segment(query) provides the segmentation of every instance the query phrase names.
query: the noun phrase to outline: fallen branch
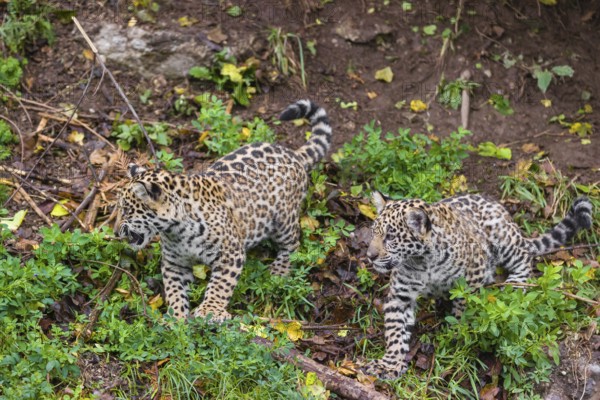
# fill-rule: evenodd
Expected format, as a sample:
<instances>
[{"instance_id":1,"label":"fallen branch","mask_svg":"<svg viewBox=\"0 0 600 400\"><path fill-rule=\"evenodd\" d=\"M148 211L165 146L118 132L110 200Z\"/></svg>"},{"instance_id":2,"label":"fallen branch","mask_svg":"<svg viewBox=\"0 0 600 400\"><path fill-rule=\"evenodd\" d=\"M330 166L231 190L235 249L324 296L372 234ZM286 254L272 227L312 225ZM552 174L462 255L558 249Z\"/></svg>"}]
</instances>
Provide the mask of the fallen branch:
<instances>
[{"instance_id":1,"label":"fallen branch","mask_svg":"<svg viewBox=\"0 0 600 400\"><path fill-rule=\"evenodd\" d=\"M389 398L383 394L362 384L355 380L347 377L334 370L322 365L315 361L303 355L295 349L288 350L278 349L272 352L272 356L278 361L290 363L307 372L314 372L323 383L327 389L337 394L343 398L361 400L388 400ZM262 346L273 348L274 343L264 338L254 337L253 342Z\"/></svg>"},{"instance_id":2,"label":"fallen branch","mask_svg":"<svg viewBox=\"0 0 600 400\"><path fill-rule=\"evenodd\" d=\"M63 178L58 178L50 176L42 176L32 171L27 171L4 165L0 165L0 172L5 172L16 175L23 176L28 176L29 174L29 178L32 178L41 181L50 181L70 186L74 183L71 180Z\"/></svg>"},{"instance_id":3,"label":"fallen branch","mask_svg":"<svg viewBox=\"0 0 600 400\"><path fill-rule=\"evenodd\" d=\"M72 118L69 124L81 127L88 131L90 133L98 138L111 147L112 150L116 150L115 145L110 142L110 141L90 127L90 126L76 118ZM39 115L44 118L53 120L61 122L65 122L69 119L67 117L54 115L44 112L40 112Z\"/></svg>"},{"instance_id":4,"label":"fallen branch","mask_svg":"<svg viewBox=\"0 0 600 400\"><path fill-rule=\"evenodd\" d=\"M100 298L96 305L90 314L88 322L83 329L81 334L85 342L91 337L93 333L93 329L102 311L101 303L104 303L108 298L114 289L116 285L119 281L123 273L122 269L115 269L109 280L106 285L99 294Z\"/></svg>"},{"instance_id":5,"label":"fallen branch","mask_svg":"<svg viewBox=\"0 0 600 400\"><path fill-rule=\"evenodd\" d=\"M94 199L99 189L99 185L102 180L106 175L106 170L102 169L97 181L90 191L72 214L70 218L64 222L61 226L61 232L65 232L71 225L74 221L77 215L83 211ZM83 226L86 226L85 222Z\"/></svg>"},{"instance_id":6,"label":"fallen branch","mask_svg":"<svg viewBox=\"0 0 600 400\"><path fill-rule=\"evenodd\" d=\"M18 186L17 190L19 193L25 200L30 206L38 216L44 220L48 226L52 226L53 223L51 219L39 208L35 202L29 195L22 187L23 186Z\"/></svg>"},{"instance_id":7,"label":"fallen branch","mask_svg":"<svg viewBox=\"0 0 600 400\"><path fill-rule=\"evenodd\" d=\"M465 86L462 91L461 116L461 123L463 128L468 129L469 118L470 106L470 99L468 86ZM471 72L468 70L466 70L461 73L460 79L467 83L471 77Z\"/></svg>"},{"instance_id":8,"label":"fallen branch","mask_svg":"<svg viewBox=\"0 0 600 400\"><path fill-rule=\"evenodd\" d=\"M540 257L551 254L561 251L566 251L580 249L588 249L593 248L600 247L600 243L594 243L592 244L588 244L576 245L568 247L564 247L549 251L539 254L536 256Z\"/></svg>"},{"instance_id":9,"label":"fallen branch","mask_svg":"<svg viewBox=\"0 0 600 400\"><path fill-rule=\"evenodd\" d=\"M121 97L128 107L139 126L146 140L157 167L160 165L152 142L141 120L122 89L111 72L104 63L97 49L79 22L76 17L71 17L74 23L84 38L94 55L94 59L99 63L103 70L103 72L107 74Z\"/></svg>"}]
</instances>

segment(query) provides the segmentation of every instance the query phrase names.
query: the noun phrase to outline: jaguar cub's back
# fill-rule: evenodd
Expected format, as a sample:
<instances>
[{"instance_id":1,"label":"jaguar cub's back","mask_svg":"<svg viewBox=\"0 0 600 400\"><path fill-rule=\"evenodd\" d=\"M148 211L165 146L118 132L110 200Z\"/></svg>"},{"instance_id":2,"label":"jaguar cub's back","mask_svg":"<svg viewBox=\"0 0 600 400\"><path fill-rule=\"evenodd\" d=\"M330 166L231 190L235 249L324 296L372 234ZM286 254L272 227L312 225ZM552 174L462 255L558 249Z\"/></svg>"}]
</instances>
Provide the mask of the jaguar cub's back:
<instances>
[{"instance_id":1,"label":"jaguar cub's back","mask_svg":"<svg viewBox=\"0 0 600 400\"><path fill-rule=\"evenodd\" d=\"M229 318L226 308L242 269L247 249L268 238L278 246L277 256L271 266L272 273L284 275L290 268L289 255L298 247L300 238L299 219L300 205L306 194L309 171L324 157L330 145L332 131L325 111L310 101L302 100L289 106L281 115L280 120L308 118L312 129L311 138L296 151L276 144L258 143L245 146L219 159L202 174L190 176L162 171L148 171L135 165L129 167L130 181L120 197L120 207L123 212L123 222L119 229L119 236L128 239L134 248L142 248L158 233L162 243L162 271L167 302L177 318L187 316L189 311L188 288L193 279L192 266L199 263L210 265L212 272L203 302L194 312L195 316L211 315L215 321Z\"/></svg>"},{"instance_id":2,"label":"jaguar cub's back","mask_svg":"<svg viewBox=\"0 0 600 400\"><path fill-rule=\"evenodd\" d=\"M376 192L373 199L379 215L373 225L373 236L367 254L377 272L390 273L390 290L384 306L385 318L386 351L383 358L369 363L367 369L369 373L391 379L400 376L407 366L405 358L409 350L410 328L414 323L416 300L419 295L434 295L447 291L458 278L464 277L470 286L477 287L492 283L496 266L503 266L509 273L507 282L524 282L529 275L533 257L558 248L573 238L580 229L589 229L592 223L592 204L587 198L577 199L568 214L559 224L543 235L533 239L524 237L519 228L502 205L476 195L458 196L431 205L419 200L387 201ZM454 313L459 314L464 304L455 300Z\"/></svg>"}]
</instances>

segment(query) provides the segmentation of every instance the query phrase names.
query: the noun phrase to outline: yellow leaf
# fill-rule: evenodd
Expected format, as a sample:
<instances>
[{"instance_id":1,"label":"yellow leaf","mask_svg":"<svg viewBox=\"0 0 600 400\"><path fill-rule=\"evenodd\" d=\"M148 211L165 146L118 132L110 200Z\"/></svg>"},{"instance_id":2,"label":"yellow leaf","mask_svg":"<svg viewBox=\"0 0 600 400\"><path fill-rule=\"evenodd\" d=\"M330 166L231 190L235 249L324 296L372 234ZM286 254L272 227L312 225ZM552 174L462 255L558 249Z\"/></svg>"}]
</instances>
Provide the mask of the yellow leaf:
<instances>
[{"instance_id":1,"label":"yellow leaf","mask_svg":"<svg viewBox=\"0 0 600 400\"><path fill-rule=\"evenodd\" d=\"M207 130L205 131L203 131L198 139L199 144L202 145L204 141L208 138L210 132Z\"/></svg>"},{"instance_id":2,"label":"yellow leaf","mask_svg":"<svg viewBox=\"0 0 600 400\"><path fill-rule=\"evenodd\" d=\"M133 17L128 21L127 26L130 27L134 27L137 23L137 19L134 17Z\"/></svg>"},{"instance_id":3,"label":"yellow leaf","mask_svg":"<svg viewBox=\"0 0 600 400\"><path fill-rule=\"evenodd\" d=\"M467 180L465 176L463 175L457 175L459 176L454 176L451 180L449 189L448 190L450 195L455 195L456 193L465 192L467 189Z\"/></svg>"},{"instance_id":4,"label":"yellow leaf","mask_svg":"<svg viewBox=\"0 0 600 400\"><path fill-rule=\"evenodd\" d=\"M540 0L540 4L541 3L548 6L555 6L557 4L557 0Z\"/></svg>"},{"instance_id":5,"label":"yellow leaf","mask_svg":"<svg viewBox=\"0 0 600 400\"><path fill-rule=\"evenodd\" d=\"M125 296L129 296L130 294L131 293L127 290L122 288L117 287L115 290L116 292L121 294Z\"/></svg>"},{"instance_id":6,"label":"yellow leaf","mask_svg":"<svg viewBox=\"0 0 600 400\"><path fill-rule=\"evenodd\" d=\"M496 298L496 297L491 294L490 293L487 297L487 301L490 303L495 303L497 299Z\"/></svg>"},{"instance_id":7,"label":"yellow leaf","mask_svg":"<svg viewBox=\"0 0 600 400\"><path fill-rule=\"evenodd\" d=\"M187 89L183 87L175 87L174 90L177 95L181 95L186 93L187 91Z\"/></svg>"},{"instance_id":8,"label":"yellow leaf","mask_svg":"<svg viewBox=\"0 0 600 400\"><path fill-rule=\"evenodd\" d=\"M306 120L302 118L300 118L292 121L293 124L297 127L298 127L302 126L306 124Z\"/></svg>"},{"instance_id":9,"label":"yellow leaf","mask_svg":"<svg viewBox=\"0 0 600 400\"><path fill-rule=\"evenodd\" d=\"M241 136L244 140L248 140L250 138L251 134L251 130L247 127L243 127L241 132Z\"/></svg>"},{"instance_id":10,"label":"yellow leaf","mask_svg":"<svg viewBox=\"0 0 600 400\"><path fill-rule=\"evenodd\" d=\"M384 68L379 70L375 72L375 79L389 83L392 82L394 76L393 72L390 67L386 67Z\"/></svg>"},{"instance_id":11,"label":"yellow leaf","mask_svg":"<svg viewBox=\"0 0 600 400\"><path fill-rule=\"evenodd\" d=\"M81 146L83 145L84 134L80 132L76 131L72 131L68 136L67 139L70 143L74 143Z\"/></svg>"},{"instance_id":12,"label":"yellow leaf","mask_svg":"<svg viewBox=\"0 0 600 400\"><path fill-rule=\"evenodd\" d=\"M583 109L585 113L587 113L588 114L593 112L593 109L591 105L589 104L585 104Z\"/></svg>"},{"instance_id":13,"label":"yellow leaf","mask_svg":"<svg viewBox=\"0 0 600 400\"><path fill-rule=\"evenodd\" d=\"M411 100L410 105L410 109L414 112L421 112L427 110L427 106L423 101L419 100Z\"/></svg>"},{"instance_id":14,"label":"yellow leaf","mask_svg":"<svg viewBox=\"0 0 600 400\"><path fill-rule=\"evenodd\" d=\"M340 337L346 337L349 331L347 330L339 330L337 334Z\"/></svg>"},{"instance_id":15,"label":"yellow leaf","mask_svg":"<svg viewBox=\"0 0 600 400\"><path fill-rule=\"evenodd\" d=\"M181 27L188 27L198 22L199 21L195 18L188 18L187 16L183 16L183 17L178 18L178 22Z\"/></svg>"},{"instance_id":16,"label":"yellow leaf","mask_svg":"<svg viewBox=\"0 0 600 400\"><path fill-rule=\"evenodd\" d=\"M582 125L580 122L576 122L572 124L569 129L569 133L573 133L572 134L576 133L581 129Z\"/></svg>"},{"instance_id":17,"label":"yellow leaf","mask_svg":"<svg viewBox=\"0 0 600 400\"><path fill-rule=\"evenodd\" d=\"M240 72L241 68L239 68L236 66L230 63L223 64L220 74L223 76L229 77L230 80L235 83L241 83L243 78Z\"/></svg>"},{"instance_id":18,"label":"yellow leaf","mask_svg":"<svg viewBox=\"0 0 600 400\"><path fill-rule=\"evenodd\" d=\"M305 384L308 385L312 385L316 384L319 380L315 372L308 372L306 376Z\"/></svg>"},{"instance_id":19,"label":"yellow leaf","mask_svg":"<svg viewBox=\"0 0 600 400\"><path fill-rule=\"evenodd\" d=\"M543 99L540 101L542 105L546 108L548 108L552 106L552 101L549 99Z\"/></svg>"},{"instance_id":20,"label":"yellow leaf","mask_svg":"<svg viewBox=\"0 0 600 400\"><path fill-rule=\"evenodd\" d=\"M377 97L378 96L376 92L372 91L371 91L367 92L367 94L368 98L372 100L373 99Z\"/></svg>"},{"instance_id":21,"label":"yellow leaf","mask_svg":"<svg viewBox=\"0 0 600 400\"><path fill-rule=\"evenodd\" d=\"M193 275L200 280L206 280L207 276L207 272L209 271L209 267L205 265L199 264L201 265L194 265L193 268Z\"/></svg>"},{"instance_id":22,"label":"yellow leaf","mask_svg":"<svg viewBox=\"0 0 600 400\"><path fill-rule=\"evenodd\" d=\"M297 341L303 337L304 333L301 329L301 325L298 321L294 321L289 323L288 322L286 331L288 338L292 341Z\"/></svg>"},{"instance_id":23,"label":"yellow leaf","mask_svg":"<svg viewBox=\"0 0 600 400\"><path fill-rule=\"evenodd\" d=\"M14 232L15 231L19 228L23 221L27 212L26 210L20 210L11 218L0 218L0 225L5 225L9 230Z\"/></svg>"},{"instance_id":24,"label":"yellow leaf","mask_svg":"<svg viewBox=\"0 0 600 400\"><path fill-rule=\"evenodd\" d=\"M154 296L148 301L148 305L154 310L156 310L161 307L164 303L162 296L159 294L158 294Z\"/></svg>"},{"instance_id":25,"label":"yellow leaf","mask_svg":"<svg viewBox=\"0 0 600 400\"><path fill-rule=\"evenodd\" d=\"M84 57L85 58L89 60L93 60L94 58L94 54L91 50L87 49L84 49L82 53Z\"/></svg>"},{"instance_id":26,"label":"yellow leaf","mask_svg":"<svg viewBox=\"0 0 600 400\"><path fill-rule=\"evenodd\" d=\"M362 204L362 203L358 205L359 211L364 215L370 219L373 220L377 217L374 211L372 206L368 204Z\"/></svg>"},{"instance_id":27,"label":"yellow leaf","mask_svg":"<svg viewBox=\"0 0 600 400\"><path fill-rule=\"evenodd\" d=\"M319 226L319 221L314 218L310 216L306 215L301 218L300 222L303 229L306 229L312 232L312 231L316 230Z\"/></svg>"},{"instance_id":28,"label":"yellow leaf","mask_svg":"<svg viewBox=\"0 0 600 400\"><path fill-rule=\"evenodd\" d=\"M50 214L55 217L60 217L64 216L69 215L69 213L65 207L62 205L67 203L69 201L67 200L62 200L58 202L60 203L56 203L53 208Z\"/></svg>"}]
</instances>

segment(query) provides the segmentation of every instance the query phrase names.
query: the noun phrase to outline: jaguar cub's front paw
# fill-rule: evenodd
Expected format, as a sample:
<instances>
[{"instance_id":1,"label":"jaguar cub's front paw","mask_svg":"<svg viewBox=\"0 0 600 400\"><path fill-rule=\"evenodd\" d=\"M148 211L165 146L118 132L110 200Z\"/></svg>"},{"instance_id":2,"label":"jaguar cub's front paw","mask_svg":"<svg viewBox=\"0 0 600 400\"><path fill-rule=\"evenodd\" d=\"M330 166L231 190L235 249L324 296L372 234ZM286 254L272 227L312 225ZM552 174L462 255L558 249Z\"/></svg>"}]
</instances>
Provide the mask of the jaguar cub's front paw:
<instances>
[{"instance_id":1,"label":"jaguar cub's front paw","mask_svg":"<svg viewBox=\"0 0 600 400\"><path fill-rule=\"evenodd\" d=\"M224 310L219 310L209 309L198 307L192 312L192 317L197 318L205 318L210 316L209 322L214 323L220 323L224 321L232 318L231 314Z\"/></svg>"},{"instance_id":2,"label":"jaguar cub's front paw","mask_svg":"<svg viewBox=\"0 0 600 400\"><path fill-rule=\"evenodd\" d=\"M363 368L368 375L375 376L381 379L391 380L399 378L402 374L406 371L407 367L406 363L400 362L396 362L386 361L383 359L375 360L370 362Z\"/></svg>"}]
</instances>

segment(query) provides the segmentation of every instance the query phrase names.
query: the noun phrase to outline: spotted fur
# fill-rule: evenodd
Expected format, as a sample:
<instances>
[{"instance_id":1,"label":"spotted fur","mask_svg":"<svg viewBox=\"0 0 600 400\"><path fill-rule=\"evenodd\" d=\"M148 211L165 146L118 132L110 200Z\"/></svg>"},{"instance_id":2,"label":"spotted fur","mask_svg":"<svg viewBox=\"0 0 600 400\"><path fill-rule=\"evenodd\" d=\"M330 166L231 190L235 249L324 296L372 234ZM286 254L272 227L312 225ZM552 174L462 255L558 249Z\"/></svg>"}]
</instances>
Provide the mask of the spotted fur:
<instances>
[{"instance_id":1,"label":"spotted fur","mask_svg":"<svg viewBox=\"0 0 600 400\"><path fill-rule=\"evenodd\" d=\"M232 317L226 310L244 264L247 250L265 239L270 239L278 246L278 253L270 268L273 274L286 275L290 267L289 255L299 246L300 233L299 222L300 205L306 194L309 171L324 157L330 146L332 130L325 111L308 100L301 100L289 106L279 118L284 121L306 117L313 127L310 139L296 151L276 144L255 143L242 147L218 160L203 174L189 176L162 171L150 171L133 164L129 166L130 181L123 191L119 204L124 219L117 232L136 249L144 248L154 236L159 235L162 243L162 261L161 266L167 303L178 319L189 315L188 287L193 280L192 265L203 263L210 266L212 271L203 302L194 310L193 315L203 317L210 314L215 322Z\"/></svg>"},{"instance_id":2,"label":"spotted fur","mask_svg":"<svg viewBox=\"0 0 600 400\"><path fill-rule=\"evenodd\" d=\"M447 199L434 204L428 204L421 200L386 201L380 194L374 193L373 200L379 214L373 225L373 237L366 254L379 274L390 274L390 290L384 306L386 352L382 359L369 362L366 367L367 372L385 379L398 378L407 368L406 357L409 350L410 330L415 323L416 302L417 296L438 296L446 294L456 280L463 276L471 287L480 287L494 282L494 275L496 266L503 266L509 273L507 282L525 282L529 276L534 257L559 248L572 238L581 229L589 229L592 224L592 206L588 198L580 198L575 201L569 213L559 224L543 235L533 239L524 237L519 228L502 205L477 195L467 195ZM453 313L458 316L464 308L464 302L454 300Z\"/></svg>"}]
</instances>

